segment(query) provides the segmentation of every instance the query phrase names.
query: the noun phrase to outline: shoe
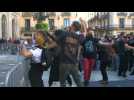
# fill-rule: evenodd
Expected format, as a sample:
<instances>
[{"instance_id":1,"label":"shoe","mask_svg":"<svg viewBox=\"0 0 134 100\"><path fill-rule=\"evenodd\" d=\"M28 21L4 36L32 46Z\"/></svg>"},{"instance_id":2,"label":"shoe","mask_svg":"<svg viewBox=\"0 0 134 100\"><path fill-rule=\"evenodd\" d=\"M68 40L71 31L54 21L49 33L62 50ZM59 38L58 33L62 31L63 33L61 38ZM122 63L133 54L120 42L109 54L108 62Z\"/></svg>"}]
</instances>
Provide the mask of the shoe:
<instances>
[{"instance_id":1,"label":"shoe","mask_svg":"<svg viewBox=\"0 0 134 100\"><path fill-rule=\"evenodd\" d=\"M130 74L130 75L134 75L134 72L133 72L131 73Z\"/></svg>"},{"instance_id":2,"label":"shoe","mask_svg":"<svg viewBox=\"0 0 134 100\"><path fill-rule=\"evenodd\" d=\"M89 81L84 81L84 86L87 87L89 86Z\"/></svg>"},{"instance_id":3,"label":"shoe","mask_svg":"<svg viewBox=\"0 0 134 100\"><path fill-rule=\"evenodd\" d=\"M121 73L118 73L118 76L121 76Z\"/></svg>"},{"instance_id":4,"label":"shoe","mask_svg":"<svg viewBox=\"0 0 134 100\"><path fill-rule=\"evenodd\" d=\"M127 75L125 74L123 74L122 77L127 77Z\"/></svg>"},{"instance_id":5,"label":"shoe","mask_svg":"<svg viewBox=\"0 0 134 100\"><path fill-rule=\"evenodd\" d=\"M102 83L100 84L108 84L108 81L102 80L98 82Z\"/></svg>"},{"instance_id":6,"label":"shoe","mask_svg":"<svg viewBox=\"0 0 134 100\"><path fill-rule=\"evenodd\" d=\"M69 84L69 87L72 87L72 84Z\"/></svg>"},{"instance_id":7,"label":"shoe","mask_svg":"<svg viewBox=\"0 0 134 100\"><path fill-rule=\"evenodd\" d=\"M125 74L123 75L121 76L123 77L127 77L127 75Z\"/></svg>"},{"instance_id":8,"label":"shoe","mask_svg":"<svg viewBox=\"0 0 134 100\"><path fill-rule=\"evenodd\" d=\"M131 69L128 69L129 72L131 72Z\"/></svg>"}]
</instances>

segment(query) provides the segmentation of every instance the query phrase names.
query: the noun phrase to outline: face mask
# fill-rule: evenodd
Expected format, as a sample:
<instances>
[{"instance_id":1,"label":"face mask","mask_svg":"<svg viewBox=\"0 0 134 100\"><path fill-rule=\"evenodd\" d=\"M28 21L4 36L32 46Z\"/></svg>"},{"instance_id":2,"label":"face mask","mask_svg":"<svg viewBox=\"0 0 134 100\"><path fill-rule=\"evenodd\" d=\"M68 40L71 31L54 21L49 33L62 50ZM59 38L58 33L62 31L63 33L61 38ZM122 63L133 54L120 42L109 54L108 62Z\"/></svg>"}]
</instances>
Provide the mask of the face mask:
<instances>
[{"instance_id":1,"label":"face mask","mask_svg":"<svg viewBox=\"0 0 134 100\"><path fill-rule=\"evenodd\" d=\"M74 33L78 34L76 35L80 35L80 32L78 31Z\"/></svg>"},{"instance_id":2,"label":"face mask","mask_svg":"<svg viewBox=\"0 0 134 100\"><path fill-rule=\"evenodd\" d=\"M28 45L28 42L26 41L23 43L26 45Z\"/></svg>"}]
</instances>

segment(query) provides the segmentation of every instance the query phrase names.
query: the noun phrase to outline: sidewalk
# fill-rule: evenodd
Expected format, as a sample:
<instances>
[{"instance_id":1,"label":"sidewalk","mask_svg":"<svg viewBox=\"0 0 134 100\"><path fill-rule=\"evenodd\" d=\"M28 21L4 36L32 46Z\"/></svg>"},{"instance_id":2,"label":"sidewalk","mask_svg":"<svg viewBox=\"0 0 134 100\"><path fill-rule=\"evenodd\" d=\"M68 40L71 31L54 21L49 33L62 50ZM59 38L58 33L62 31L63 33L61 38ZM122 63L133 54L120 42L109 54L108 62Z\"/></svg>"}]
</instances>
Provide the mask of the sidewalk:
<instances>
[{"instance_id":1,"label":"sidewalk","mask_svg":"<svg viewBox=\"0 0 134 100\"><path fill-rule=\"evenodd\" d=\"M93 71L91 75L90 83L89 87L134 87L134 76L129 76L125 78L117 76L117 72L113 71L108 71L109 83L109 84L105 86L100 84L99 82L96 82L102 79L101 72L99 71ZM43 75L43 78L45 86L48 87L48 82L47 84L49 77L49 70L47 71L45 71ZM54 82L52 86L53 87L60 87L60 83L58 82ZM73 80L73 84L72 87L76 87L76 85ZM68 85L67 87L69 87Z\"/></svg>"}]
</instances>

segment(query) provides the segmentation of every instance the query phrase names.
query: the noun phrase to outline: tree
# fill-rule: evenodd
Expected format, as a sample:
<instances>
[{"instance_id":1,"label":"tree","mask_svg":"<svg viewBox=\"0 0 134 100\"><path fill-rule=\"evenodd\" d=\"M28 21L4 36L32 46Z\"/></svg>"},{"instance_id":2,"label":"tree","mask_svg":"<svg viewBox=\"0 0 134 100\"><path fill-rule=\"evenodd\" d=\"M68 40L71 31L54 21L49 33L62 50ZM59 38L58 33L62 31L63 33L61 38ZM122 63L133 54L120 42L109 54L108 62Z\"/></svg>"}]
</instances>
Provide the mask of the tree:
<instances>
[{"instance_id":1,"label":"tree","mask_svg":"<svg viewBox=\"0 0 134 100\"><path fill-rule=\"evenodd\" d=\"M35 26L37 30L49 31L48 30L48 24L46 23L40 22L42 23L37 23L36 26Z\"/></svg>"}]
</instances>

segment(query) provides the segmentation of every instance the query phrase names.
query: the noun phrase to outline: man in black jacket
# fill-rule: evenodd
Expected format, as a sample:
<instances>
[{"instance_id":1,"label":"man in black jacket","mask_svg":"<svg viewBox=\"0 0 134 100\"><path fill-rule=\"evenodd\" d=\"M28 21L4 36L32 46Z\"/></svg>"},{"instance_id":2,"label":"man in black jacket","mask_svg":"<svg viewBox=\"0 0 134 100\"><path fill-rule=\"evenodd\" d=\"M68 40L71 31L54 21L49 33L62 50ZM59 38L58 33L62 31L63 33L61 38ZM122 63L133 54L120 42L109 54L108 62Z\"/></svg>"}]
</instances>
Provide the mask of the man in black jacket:
<instances>
[{"instance_id":1,"label":"man in black jacket","mask_svg":"<svg viewBox=\"0 0 134 100\"><path fill-rule=\"evenodd\" d=\"M80 78L79 69L78 65L79 65L80 50L80 46L79 37L77 34L73 33L67 33L67 34L64 40L62 47L61 57L60 68L60 85L63 87L67 86L66 85L65 81L66 81L67 76L71 74L74 80L77 85L77 86L82 87L83 85Z\"/></svg>"}]
</instances>

